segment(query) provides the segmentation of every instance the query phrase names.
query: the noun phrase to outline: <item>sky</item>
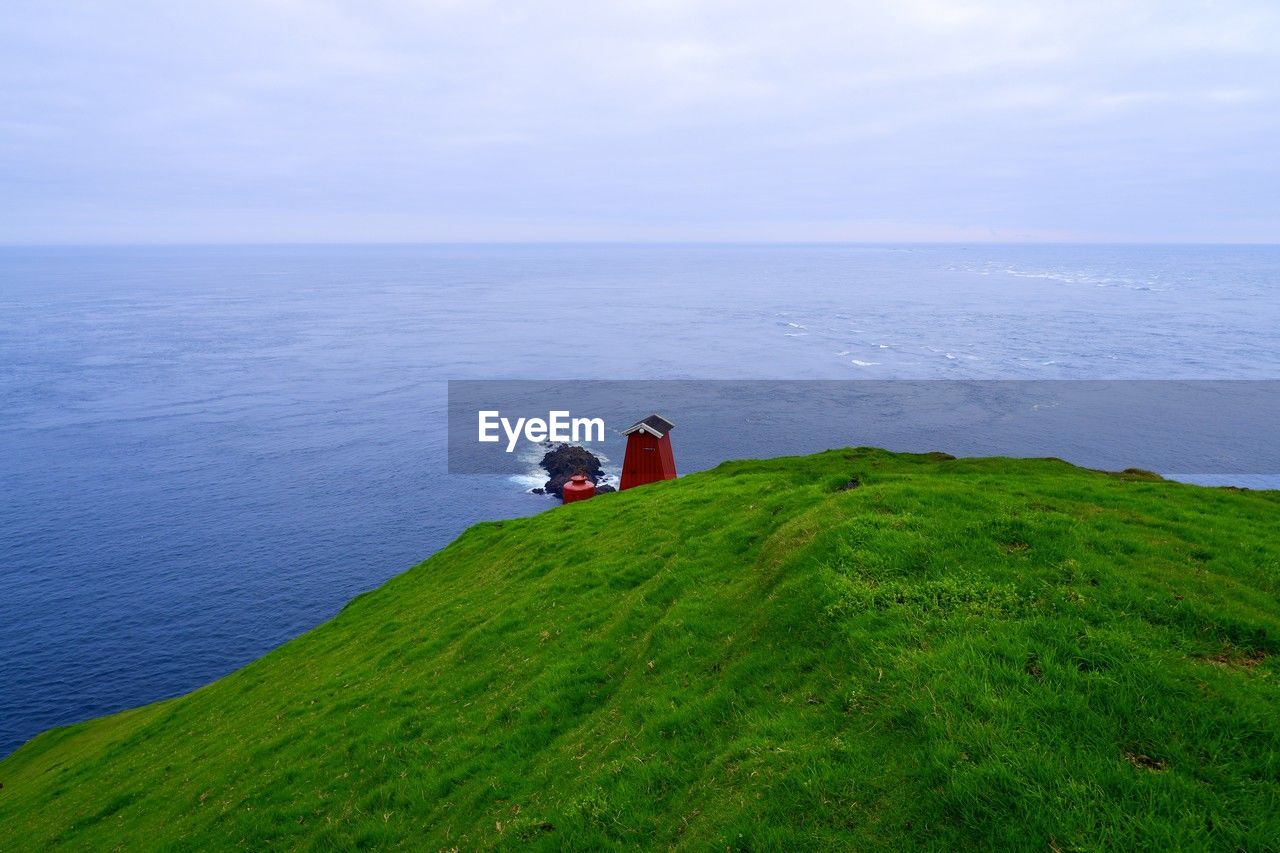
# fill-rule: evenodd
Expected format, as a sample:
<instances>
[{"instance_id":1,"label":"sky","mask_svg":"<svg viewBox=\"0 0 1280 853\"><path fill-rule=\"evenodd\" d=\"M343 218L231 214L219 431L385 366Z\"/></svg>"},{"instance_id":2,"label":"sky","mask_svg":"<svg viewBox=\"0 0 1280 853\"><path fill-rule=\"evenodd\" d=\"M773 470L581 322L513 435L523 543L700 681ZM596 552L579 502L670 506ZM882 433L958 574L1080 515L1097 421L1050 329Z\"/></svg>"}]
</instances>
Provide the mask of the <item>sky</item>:
<instances>
[{"instance_id":1,"label":"sky","mask_svg":"<svg viewBox=\"0 0 1280 853\"><path fill-rule=\"evenodd\" d=\"M1280 1L1138 0L837 2L833 0L675 0L564 2L457 0L4 1L0 22L0 244L386 241L965 241L1280 242Z\"/></svg>"}]
</instances>

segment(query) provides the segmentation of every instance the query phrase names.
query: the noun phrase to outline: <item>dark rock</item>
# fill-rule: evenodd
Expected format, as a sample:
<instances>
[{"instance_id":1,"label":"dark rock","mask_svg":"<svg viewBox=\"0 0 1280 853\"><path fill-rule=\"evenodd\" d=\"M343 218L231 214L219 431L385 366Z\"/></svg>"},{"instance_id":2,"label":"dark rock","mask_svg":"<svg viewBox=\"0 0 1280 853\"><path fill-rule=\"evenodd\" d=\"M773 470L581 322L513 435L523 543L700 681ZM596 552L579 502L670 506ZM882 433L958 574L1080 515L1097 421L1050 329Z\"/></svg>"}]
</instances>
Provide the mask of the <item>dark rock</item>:
<instances>
[{"instance_id":1,"label":"dark rock","mask_svg":"<svg viewBox=\"0 0 1280 853\"><path fill-rule=\"evenodd\" d=\"M530 490L532 494L542 495L546 494L545 488L541 487L536 487Z\"/></svg>"},{"instance_id":2,"label":"dark rock","mask_svg":"<svg viewBox=\"0 0 1280 853\"><path fill-rule=\"evenodd\" d=\"M858 488L861 484L859 478L855 477L852 477L840 487L840 491L846 491Z\"/></svg>"},{"instance_id":3,"label":"dark rock","mask_svg":"<svg viewBox=\"0 0 1280 853\"><path fill-rule=\"evenodd\" d=\"M596 494L601 494L615 492L618 490L614 487L606 484L597 485L596 490Z\"/></svg>"},{"instance_id":4,"label":"dark rock","mask_svg":"<svg viewBox=\"0 0 1280 853\"><path fill-rule=\"evenodd\" d=\"M545 486L545 493L552 494L563 500L563 487L574 474L584 474L591 483L598 484L603 475L599 459L589 451L579 446L560 445L545 454L540 463L550 476Z\"/></svg>"}]
</instances>

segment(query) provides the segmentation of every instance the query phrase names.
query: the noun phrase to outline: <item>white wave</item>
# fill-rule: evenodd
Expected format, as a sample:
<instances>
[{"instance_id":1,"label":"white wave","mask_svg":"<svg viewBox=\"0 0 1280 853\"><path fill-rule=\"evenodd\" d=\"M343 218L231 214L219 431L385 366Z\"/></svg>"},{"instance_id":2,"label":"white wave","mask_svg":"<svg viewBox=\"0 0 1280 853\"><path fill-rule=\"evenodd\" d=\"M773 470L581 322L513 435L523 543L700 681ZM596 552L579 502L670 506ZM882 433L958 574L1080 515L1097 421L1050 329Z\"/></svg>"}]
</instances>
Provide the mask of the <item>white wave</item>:
<instances>
[{"instance_id":1,"label":"white wave","mask_svg":"<svg viewBox=\"0 0 1280 853\"><path fill-rule=\"evenodd\" d=\"M870 366L874 366L880 364L879 362L872 362L864 361L857 359L852 359L851 363L857 366L863 367Z\"/></svg>"},{"instance_id":2,"label":"white wave","mask_svg":"<svg viewBox=\"0 0 1280 853\"><path fill-rule=\"evenodd\" d=\"M523 491L530 491L535 488L542 488L548 479L544 471L539 470L538 472L531 472L509 476L509 480Z\"/></svg>"},{"instance_id":3,"label":"white wave","mask_svg":"<svg viewBox=\"0 0 1280 853\"><path fill-rule=\"evenodd\" d=\"M1122 276L1109 275L1080 271L1075 272L1026 270L1015 267L1007 267L999 271L1008 275L1023 278L1051 280L1067 284L1091 284L1097 287L1116 287L1147 292L1163 292L1165 288L1157 286L1153 279L1139 280Z\"/></svg>"}]
</instances>

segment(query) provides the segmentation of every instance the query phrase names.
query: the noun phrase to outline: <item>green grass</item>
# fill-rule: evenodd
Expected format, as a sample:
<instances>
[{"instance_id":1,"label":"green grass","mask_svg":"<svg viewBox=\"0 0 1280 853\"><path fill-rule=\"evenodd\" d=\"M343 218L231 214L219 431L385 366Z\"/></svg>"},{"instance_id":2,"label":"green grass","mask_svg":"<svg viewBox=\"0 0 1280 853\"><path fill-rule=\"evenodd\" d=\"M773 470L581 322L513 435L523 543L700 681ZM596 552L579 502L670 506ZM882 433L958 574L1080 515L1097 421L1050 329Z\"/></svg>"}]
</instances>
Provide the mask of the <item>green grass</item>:
<instances>
[{"instance_id":1,"label":"green grass","mask_svg":"<svg viewBox=\"0 0 1280 853\"><path fill-rule=\"evenodd\" d=\"M1092 473L1055 460L957 459L857 449L800 458L726 463L712 471L551 510L533 518L476 525L431 559L354 601L336 618L224 679L181 698L43 734L0 763L0 849L536 848L681 847L696 849L1279 849L1280 816L1280 494L1193 487L1143 475ZM855 474L861 487L839 490Z\"/></svg>"}]
</instances>

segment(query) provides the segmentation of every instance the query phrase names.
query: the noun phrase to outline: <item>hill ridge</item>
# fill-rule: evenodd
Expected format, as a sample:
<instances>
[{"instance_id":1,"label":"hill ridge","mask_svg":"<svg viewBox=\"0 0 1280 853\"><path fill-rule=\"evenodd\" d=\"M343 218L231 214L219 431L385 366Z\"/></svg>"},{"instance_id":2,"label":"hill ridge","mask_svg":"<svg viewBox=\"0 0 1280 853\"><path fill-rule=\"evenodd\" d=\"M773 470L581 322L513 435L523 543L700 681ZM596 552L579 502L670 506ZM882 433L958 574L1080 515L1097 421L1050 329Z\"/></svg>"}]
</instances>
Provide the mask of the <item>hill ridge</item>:
<instances>
[{"instance_id":1,"label":"hill ridge","mask_svg":"<svg viewBox=\"0 0 1280 853\"><path fill-rule=\"evenodd\" d=\"M0 848L139 846L178 850L217 847L591 848L625 846L796 848L1216 846L1263 850L1280 837L1280 684L1280 563L1275 492L1233 492L1073 467L1059 460L965 459L854 448L801 457L727 462L710 471L558 508L527 518L476 524L428 560L351 601L332 619L233 674L182 697L42 734L0 763Z\"/></svg>"}]
</instances>

